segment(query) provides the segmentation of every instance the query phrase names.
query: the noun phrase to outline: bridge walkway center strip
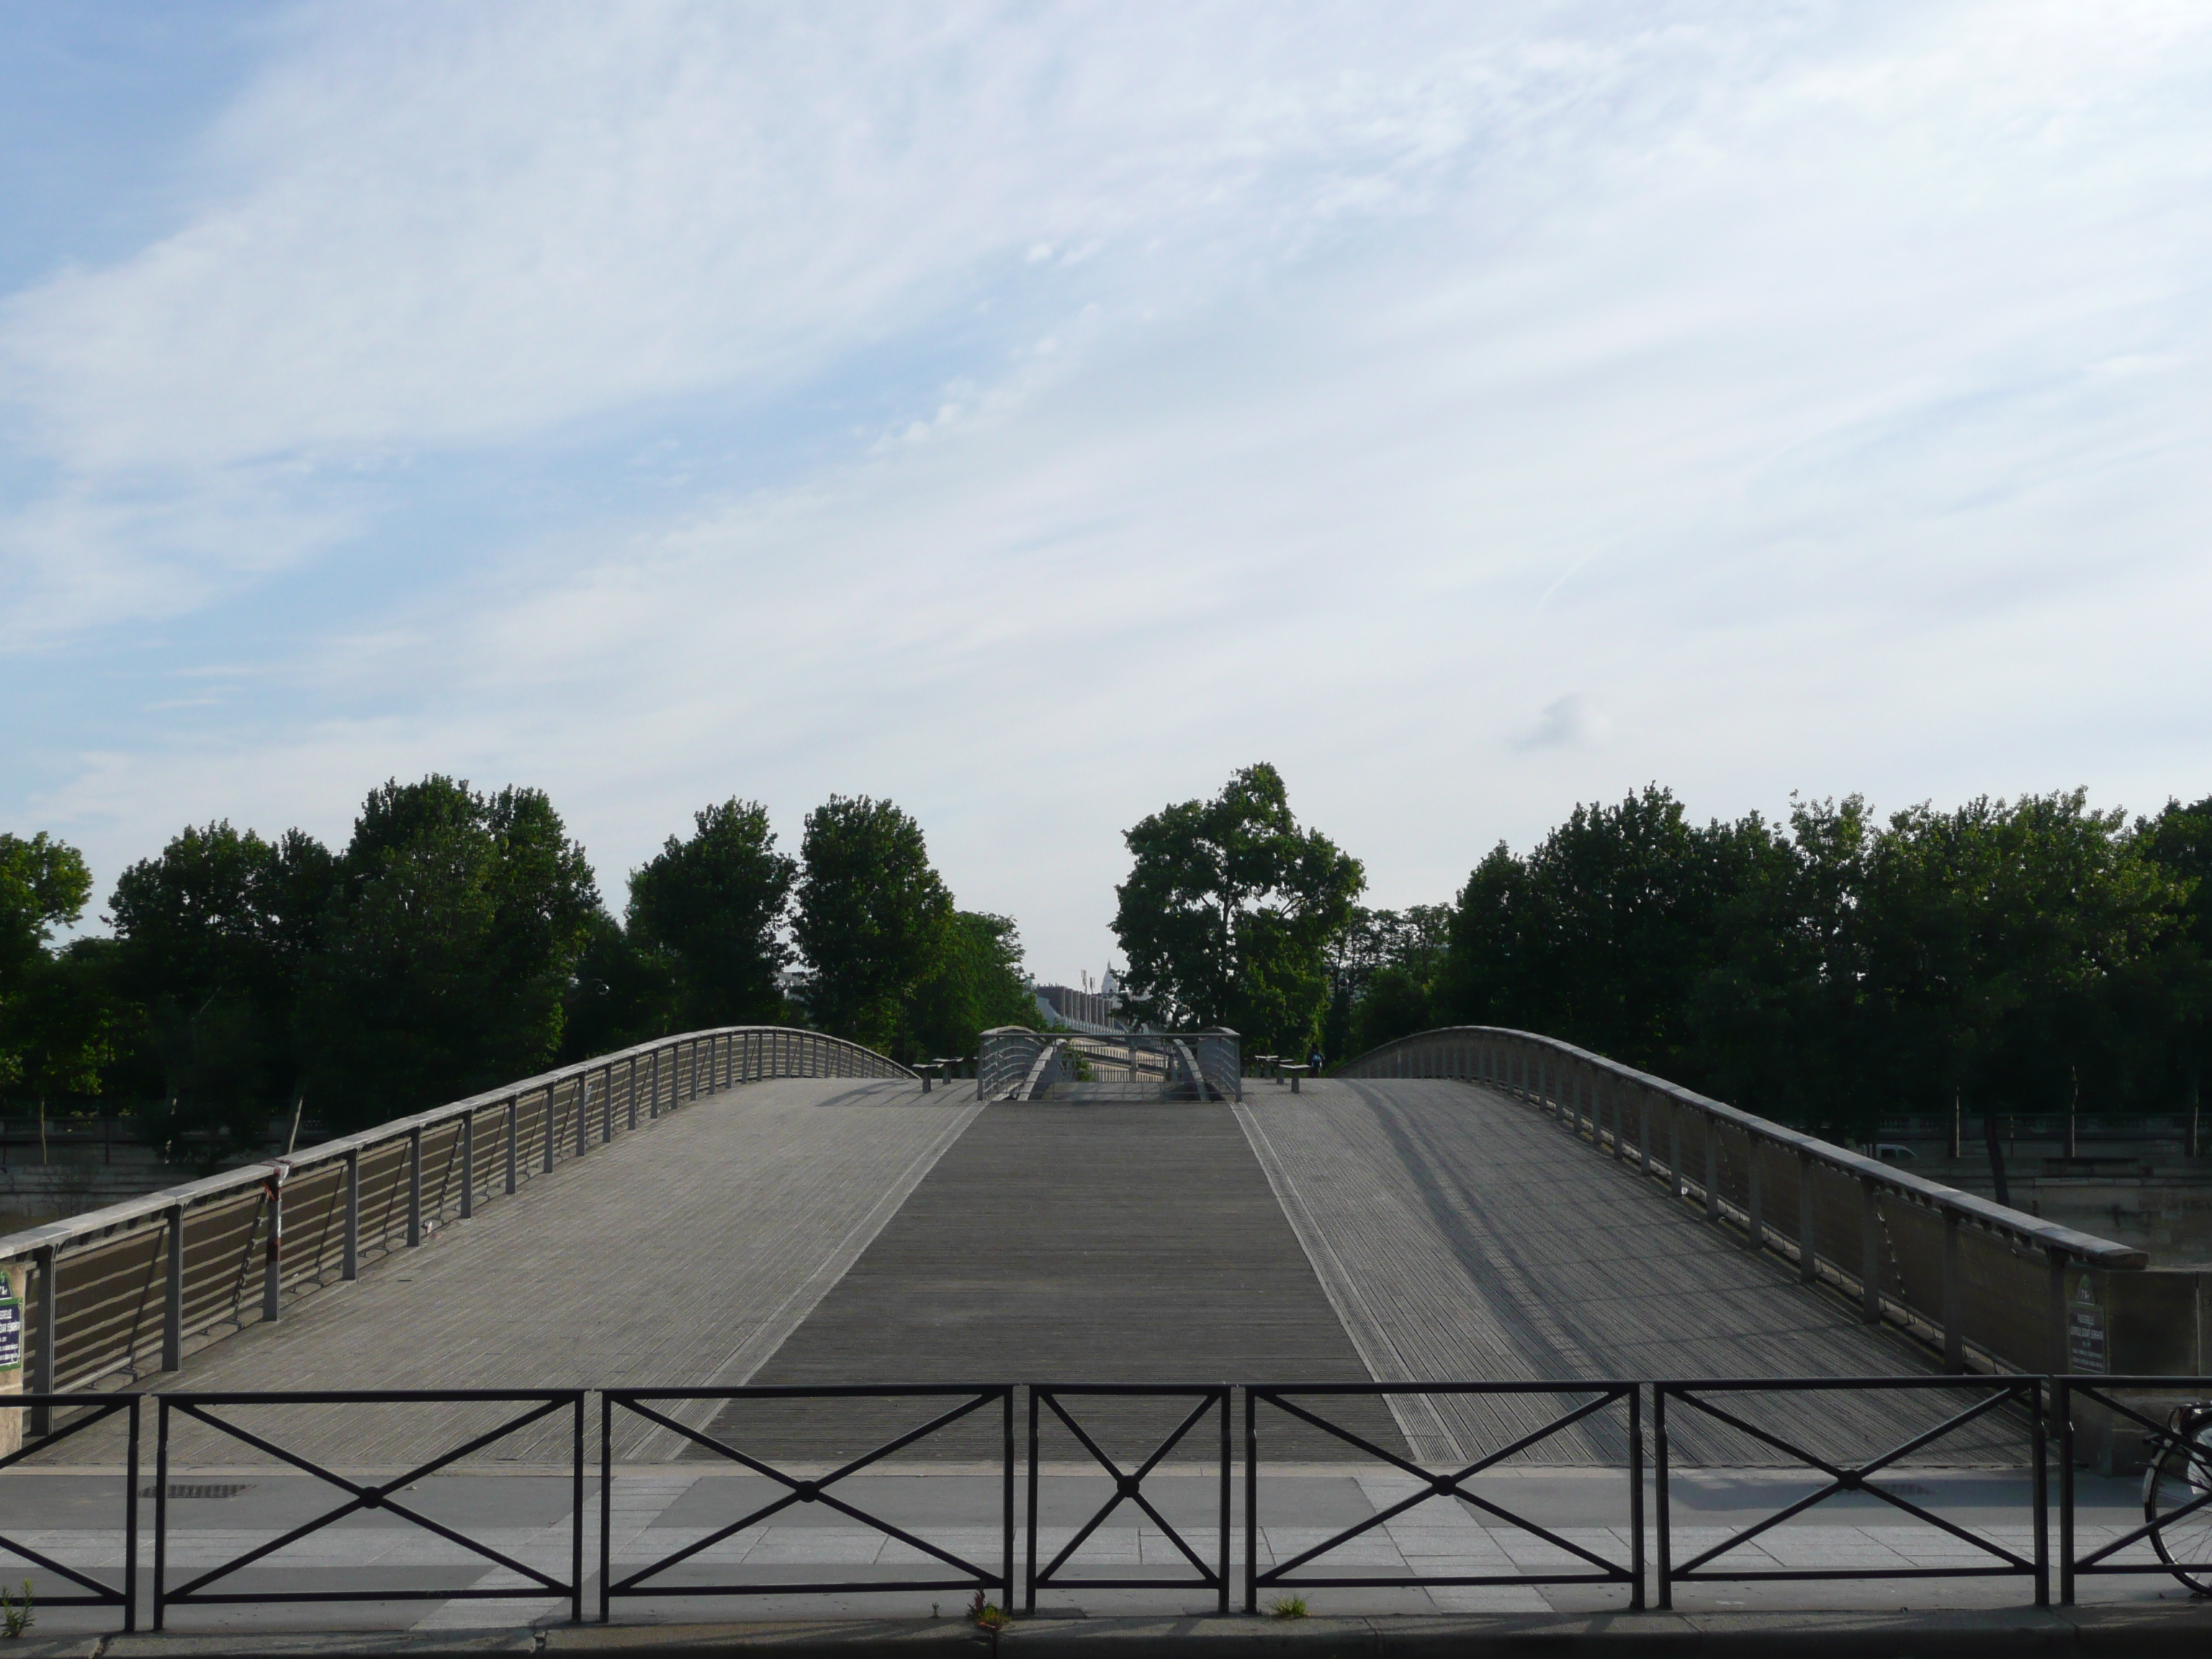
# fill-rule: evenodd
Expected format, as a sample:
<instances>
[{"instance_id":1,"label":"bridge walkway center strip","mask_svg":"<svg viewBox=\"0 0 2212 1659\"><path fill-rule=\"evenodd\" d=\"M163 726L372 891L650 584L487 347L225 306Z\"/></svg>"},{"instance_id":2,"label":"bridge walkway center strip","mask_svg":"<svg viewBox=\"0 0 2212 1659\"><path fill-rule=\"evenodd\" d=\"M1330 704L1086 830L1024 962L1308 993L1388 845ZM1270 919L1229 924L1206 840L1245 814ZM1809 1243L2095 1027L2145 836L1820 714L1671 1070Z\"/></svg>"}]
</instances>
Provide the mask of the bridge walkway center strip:
<instances>
[{"instance_id":1,"label":"bridge walkway center strip","mask_svg":"<svg viewBox=\"0 0 2212 1659\"><path fill-rule=\"evenodd\" d=\"M1367 1370L1334 1311L1229 1106L1189 1103L1046 1103L989 1105L756 1379L761 1382L1370 1381ZM775 1413L750 1403L717 1420L738 1442L793 1456L830 1455L823 1444L860 1451L923 1419L915 1408ZM1090 1402L1072 1409L1113 1455L1140 1456L1172 1426L1181 1409L1151 1401ZM1270 1430L1263 1455L1343 1462L1362 1455L1343 1443L1301 1427ZM959 1460L995 1455L997 1426L975 1423L917 1444L908 1455ZM1387 1411L1373 1400L1347 1400L1336 1414L1350 1427L1401 1454L1407 1449ZM1209 1424L1177 1455L1218 1456L1218 1429ZM1063 1430L1042 1446L1047 1462L1085 1455Z\"/></svg>"}]
</instances>

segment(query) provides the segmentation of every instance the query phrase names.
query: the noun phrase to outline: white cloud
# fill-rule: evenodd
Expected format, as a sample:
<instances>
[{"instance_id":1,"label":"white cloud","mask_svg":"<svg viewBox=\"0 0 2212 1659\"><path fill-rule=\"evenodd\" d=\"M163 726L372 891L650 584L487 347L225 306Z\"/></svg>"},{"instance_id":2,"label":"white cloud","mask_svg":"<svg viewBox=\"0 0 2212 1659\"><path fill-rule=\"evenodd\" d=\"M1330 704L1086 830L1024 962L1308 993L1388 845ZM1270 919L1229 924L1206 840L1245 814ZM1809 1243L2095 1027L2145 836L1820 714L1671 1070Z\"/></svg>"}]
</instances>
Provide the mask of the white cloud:
<instances>
[{"instance_id":1,"label":"white cloud","mask_svg":"<svg viewBox=\"0 0 2212 1659\"><path fill-rule=\"evenodd\" d=\"M24 486L0 503L7 626L67 673L71 640L135 617L247 614L270 574L375 565L440 513L439 486L546 498L416 556L391 591L257 657L252 712L137 732L117 716L21 803L115 862L207 815L339 833L369 781L431 768L550 787L618 893L621 874L710 796L767 798L786 833L830 789L889 793L920 813L963 901L1018 915L1048 974L1100 965L1122 825L1259 757L1285 765L1300 811L1365 856L1387 904L1441 897L1496 836L1527 841L1577 799L1667 781L1703 813L1856 787L1886 801L2085 781L2145 806L2212 764L2197 620L2207 613L2204 369L2212 38L2195 8L2018 5L1460 9L1193 7L876 9L864 27L830 15L585 6L316 11L207 145L204 212L116 267L63 273L0 309L0 378Z\"/></svg>"}]
</instances>

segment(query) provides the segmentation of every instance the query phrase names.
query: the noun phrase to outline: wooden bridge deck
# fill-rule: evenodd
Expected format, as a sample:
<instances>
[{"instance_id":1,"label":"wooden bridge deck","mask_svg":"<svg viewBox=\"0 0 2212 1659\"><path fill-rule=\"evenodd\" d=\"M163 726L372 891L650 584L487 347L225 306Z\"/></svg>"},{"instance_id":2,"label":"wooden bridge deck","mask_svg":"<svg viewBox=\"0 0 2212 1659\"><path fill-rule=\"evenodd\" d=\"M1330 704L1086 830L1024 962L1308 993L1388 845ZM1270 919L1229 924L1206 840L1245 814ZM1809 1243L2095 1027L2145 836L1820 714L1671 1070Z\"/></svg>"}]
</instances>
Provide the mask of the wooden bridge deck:
<instances>
[{"instance_id":1,"label":"wooden bridge deck","mask_svg":"<svg viewBox=\"0 0 2212 1659\"><path fill-rule=\"evenodd\" d=\"M846 1080L759 1083L702 1102L584 1157L335 1289L202 1351L154 1387L202 1390L1000 1381L1250 1382L1929 1374L1925 1352L1860 1324L1838 1297L1798 1285L1785 1262L1752 1256L1680 1205L1517 1103L1461 1083L1401 1081L1250 1086L1243 1106L1110 1103L978 1107L969 1091ZM356 1468L407 1466L494 1420L489 1408L268 1407L251 1420L328 1463ZM1421 1397L1325 1412L1372 1442L1438 1460L1469 1458L1540 1425L1563 1401ZM1826 1455L1861 1458L1962 1407L1949 1390L1910 1397L1771 1397L1749 1414ZM811 1461L854 1449L891 1419L847 1407L796 1422L756 1417L747 1437L765 1451ZM1533 1446L1526 1462L1616 1462L1626 1445L1615 1414ZM1079 1411L1120 1454L1135 1453L1166 1425L1165 1407L1121 1404ZM1778 1461L1747 1435L1677 1418L1677 1452L1722 1464ZM2019 1462L2017 1431L1990 1421L1932 1451L1931 1462ZM1268 1456L1352 1462L1352 1449L1276 1416L1264 1439ZM475 1461L553 1462L567 1455L567 1425L543 1423ZM247 1464L260 1455L195 1427L174 1448L179 1468ZM681 1437L635 1420L617 1432L617 1455L647 1462L683 1455ZM978 1419L916 1454L995 1455L996 1429ZM57 1462L97 1462L98 1433L57 1449ZM1210 1424L1186 1448L1201 1457L1218 1444ZM1079 1455L1061 1432L1047 1457Z\"/></svg>"}]
</instances>

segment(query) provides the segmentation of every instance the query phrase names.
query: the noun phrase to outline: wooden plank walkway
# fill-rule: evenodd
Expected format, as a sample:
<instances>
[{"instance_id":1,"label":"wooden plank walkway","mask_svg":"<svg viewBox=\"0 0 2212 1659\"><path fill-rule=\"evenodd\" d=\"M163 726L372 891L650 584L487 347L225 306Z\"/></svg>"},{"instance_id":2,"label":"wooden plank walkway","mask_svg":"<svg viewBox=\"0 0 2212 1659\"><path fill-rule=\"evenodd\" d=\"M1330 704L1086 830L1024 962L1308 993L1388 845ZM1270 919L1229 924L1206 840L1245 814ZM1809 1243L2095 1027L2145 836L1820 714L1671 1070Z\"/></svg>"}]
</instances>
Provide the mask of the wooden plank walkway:
<instances>
[{"instance_id":1,"label":"wooden plank walkway","mask_svg":"<svg viewBox=\"0 0 2212 1659\"><path fill-rule=\"evenodd\" d=\"M1322 1082L1299 1093L1251 1084L1239 1116L1364 1360L1377 1377L1389 1380L1752 1377L1932 1375L1930 1356L1898 1334L1864 1327L1838 1295L1797 1284L1793 1264L1750 1253L1665 1192L1525 1105L1485 1088L1443 1080ZM1962 1393L1762 1396L1735 1407L1748 1419L1827 1455L1863 1459L1966 1407ZM1569 1403L1557 1396L1481 1399L1428 1396L1400 1408L1407 1438L1428 1457L1471 1456L1538 1426ZM1778 1455L1742 1433L1680 1413L1668 1425L1677 1454L1722 1464L1773 1464ZM2021 1431L1978 1424L1927 1453L1927 1462L1970 1464L2025 1461ZM1626 1451L1621 1432L1580 1426L1534 1448L1523 1462L1618 1463Z\"/></svg>"},{"instance_id":2,"label":"wooden plank walkway","mask_svg":"<svg viewBox=\"0 0 2212 1659\"><path fill-rule=\"evenodd\" d=\"M991 1106L919 1185L903 1209L755 1380L765 1383L973 1381L1203 1382L1270 1379L1368 1381L1367 1372L1331 1307L1229 1107L1191 1103L1059 1104L1049 1102ZM1071 1410L1111 1455L1142 1455L1187 1410L1158 1402L1091 1401ZM720 1420L717 1430L788 1456L822 1429L822 1414L770 1412L750 1404ZM835 1444L849 1455L923 1415L914 1408L845 1411ZM980 1423L916 1445L915 1455L966 1459L995 1453L995 1430ZM1269 1436L1268 1455L1349 1460L1352 1449L1305 1429ZM1363 1400L1337 1415L1403 1454L1387 1412ZM1048 1462L1085 1455L1063 1430L1042 1448ZM1218 1429L1209 1429L1177 1455L1218 1456Z\"/></svg>"},{"instance_id":3,"label":"wooden plank walkway","mask_svg":"<svg viewBox=\"0 0 2212 1659\"><path fill-rule=\"evenodd\" d=\"M917 1082L787 1079L753 1083L689 1105L538 1178L425 1241L366 1267L361 1280L296 1302L277 1324L255 1324L187 1358L183 1372L149 1379L150 1391L695 1385L744 1381L843 1273L978 1111L971 1095L921 1091ZM283 1443L341 1466L404 1466L440 1451L497 1419L483 1407L266 1407L233 1415ZM568 1456L568 1425L547 1423L491 1449L500 1462L555 1461ZM175 1453L185 1462L223 1465L257 1462L261 1453L195 1425L182 1432ZM670 1455L677 1437L645 1424L616 1443L618 1454ZM69 1462L97 1461L90 1433L56 1449Z\"/></svg>"}]
</instances>

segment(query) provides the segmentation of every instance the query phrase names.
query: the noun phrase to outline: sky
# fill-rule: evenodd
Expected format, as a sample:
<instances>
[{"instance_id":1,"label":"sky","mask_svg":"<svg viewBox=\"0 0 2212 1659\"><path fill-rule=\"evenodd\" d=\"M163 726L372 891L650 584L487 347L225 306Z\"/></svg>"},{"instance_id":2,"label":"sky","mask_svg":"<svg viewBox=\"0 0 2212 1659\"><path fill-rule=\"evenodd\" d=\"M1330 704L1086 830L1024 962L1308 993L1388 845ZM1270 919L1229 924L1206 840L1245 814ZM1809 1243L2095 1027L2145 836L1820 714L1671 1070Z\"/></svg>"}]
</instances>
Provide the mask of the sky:
<instances>
[{"instance_id":1,"label":"sky","mask_svg":"<svg viewBox=\"0 0 2212 1659\"><path fill-rule=\"evenodd\" d=\"M1881 809L2075 787L2134 811L2212 793L2212 11L2199 3L110 3L0 11L0 828L80 845L100 883L204 821L343 840L370 786L432 772L548 790L619 911L627 875L710 800L764 801L787 848L830 793L888 797L916 816L959 903L1015 917L1042 979L1103 967L1127 826L1261 759L1283 770L1296 811L1364 861L1374 905L1447 901L1494 842L1524 849L1577 804L1662 782L1702 820L1858 791Z\"/></svg>"}]
</instances>

